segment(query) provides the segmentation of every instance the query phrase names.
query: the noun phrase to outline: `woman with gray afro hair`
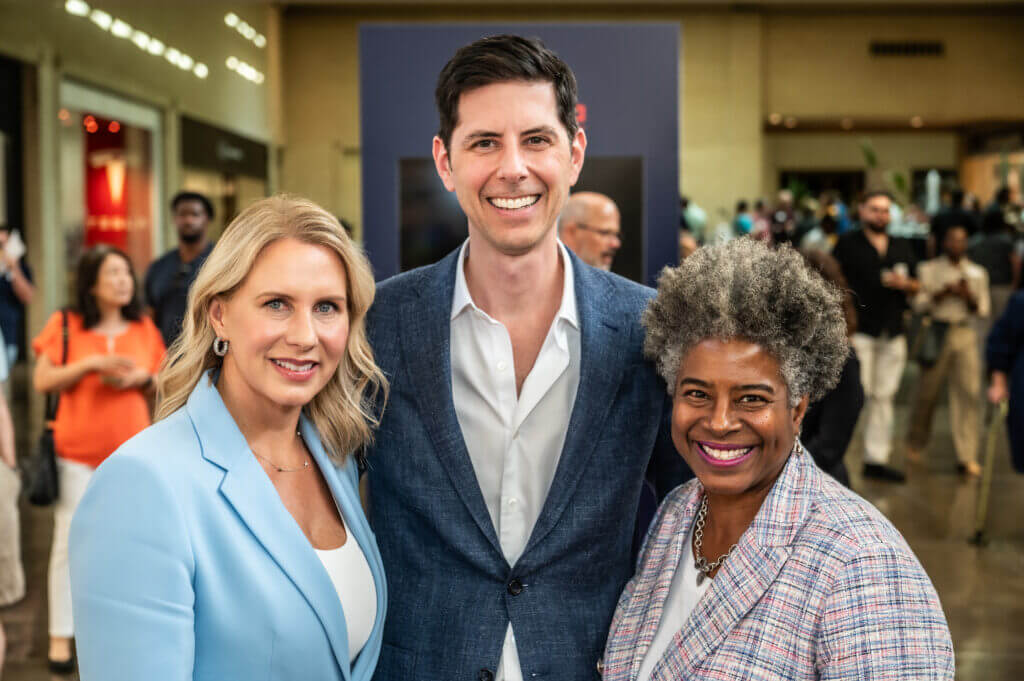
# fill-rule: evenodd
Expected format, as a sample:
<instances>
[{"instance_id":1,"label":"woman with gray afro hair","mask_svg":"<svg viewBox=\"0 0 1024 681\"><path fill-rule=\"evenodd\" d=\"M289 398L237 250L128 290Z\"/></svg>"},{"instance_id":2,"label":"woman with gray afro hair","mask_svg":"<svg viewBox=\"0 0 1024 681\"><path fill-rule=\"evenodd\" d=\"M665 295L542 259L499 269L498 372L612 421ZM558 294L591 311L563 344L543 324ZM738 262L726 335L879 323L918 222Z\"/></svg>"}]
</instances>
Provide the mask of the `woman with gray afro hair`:
<instances>
[{"instance_id":1,"label":"woman with gray afro hair","mask_svg":"<svg viewBox=\"0 0 1024 681\"><path fill-rule=\"evenodd\" d=\"M646 329L645 354L655 362L672 395L681 358L696 344L708 338L742 338L762 346L777 358L789 393L790 407L806 394L814 403L835 386L849 351L841 292L808 266L801 255L787 246L772 251L761 242L741 238L720 246L699 249L676 268L665 268L658 279L658 294L644 314L643 323Z\"/></svg>"},{"instance_id":2,"label":"woman with gray afro hair","mask_svg":"<svg viewBox=\"0 0 1024 681\"><path fill-rule=\"evenodd\" d=\"M697 477L671 492L660 507L642 549L637 572L624 589L613 620L603 660L603 681L648 681L652 679L746 679L759 678L853 680L891 678L954 679L953 653L949 630L934 586L898 531L873 506L821 471L797 437L809 403L824 396L837 382L849 350L841 295L788 246L774 251L758 241L740 240L697 250L679 266L662 272L657 295L645 312L646 354L655 361L673 397L671 429L673 444Z\"/></svg>"}]
</instances>

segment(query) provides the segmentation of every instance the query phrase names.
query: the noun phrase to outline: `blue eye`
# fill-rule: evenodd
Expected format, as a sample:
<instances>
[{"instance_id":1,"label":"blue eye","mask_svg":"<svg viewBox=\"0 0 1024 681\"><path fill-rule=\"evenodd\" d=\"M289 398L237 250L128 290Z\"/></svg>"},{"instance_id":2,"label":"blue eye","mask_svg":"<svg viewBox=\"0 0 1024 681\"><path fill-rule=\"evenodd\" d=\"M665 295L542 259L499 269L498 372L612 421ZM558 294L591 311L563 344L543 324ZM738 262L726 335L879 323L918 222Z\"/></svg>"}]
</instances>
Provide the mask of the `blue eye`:
<instances>
[{"instance_id":1,"label":"blue eye","mask_svg":"<svg viewBox=\"0 0 1024 681\"><path fill-rule=\"evenodd\" d=\"M338 307L335 303L329 302L321 302L316 304L314 308L317 312L322 314L326 314L337 311Z\"/></svg>"},{"instance_id":2,"label":"blue eye","mask_svg":"<svg viewBox=\"0 0 1024 681\"><path fill-rule=\"evenodd\" d=\"M272 310L277 311L282 310L284 305L283 301L279 299L273 299L266 302L264 306Z\"/></svg>"}]
</instances>

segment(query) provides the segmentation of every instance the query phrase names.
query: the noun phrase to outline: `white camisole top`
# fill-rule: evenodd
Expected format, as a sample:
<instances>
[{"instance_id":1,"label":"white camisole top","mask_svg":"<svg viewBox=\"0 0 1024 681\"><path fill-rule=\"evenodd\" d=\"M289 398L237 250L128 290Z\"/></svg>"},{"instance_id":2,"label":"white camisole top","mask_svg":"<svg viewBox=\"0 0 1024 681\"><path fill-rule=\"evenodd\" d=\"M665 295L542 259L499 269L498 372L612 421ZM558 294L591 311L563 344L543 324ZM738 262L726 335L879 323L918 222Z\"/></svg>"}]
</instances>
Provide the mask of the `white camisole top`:
<instances>
[{"instance_id":1,"label":"white camisole top","mask_svg":"<svg viewBox=\"0 0 1024 681\"><path fill-rule=\"evenodd\" d=\"M346 531L346 542L340 548L329 550L314 549L325 568L333 584L341 602L347 628L350 662L355 659L368 640L377 615L377 593L372 574L363 551L351 533L342 516Z\"/></svg>"}]
</instances>

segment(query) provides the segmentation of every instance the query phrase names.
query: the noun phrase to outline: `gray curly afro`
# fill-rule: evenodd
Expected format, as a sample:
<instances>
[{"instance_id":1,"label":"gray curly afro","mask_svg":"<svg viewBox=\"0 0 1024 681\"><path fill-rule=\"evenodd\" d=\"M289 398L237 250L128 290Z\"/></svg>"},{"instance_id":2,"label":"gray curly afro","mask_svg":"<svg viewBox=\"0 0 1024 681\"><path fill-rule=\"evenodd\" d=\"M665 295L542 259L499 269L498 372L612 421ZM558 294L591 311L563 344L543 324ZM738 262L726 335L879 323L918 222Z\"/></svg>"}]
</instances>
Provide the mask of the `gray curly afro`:
<instances>
[{"instance_id":1,"label":"gray curly afro","mask_svg":"<svg viewBox=\"0 0 1024 681\"><path fill-rule=\"evenodd\" d=\"M653 361L672 395L679 366L689 350L704 340L740 338L761 346L779 361L782 377L788 389L790 406L795 406L805 394L813 403L836 386L849 349L840 291L811 269L800 254L787 245L775 250L750 239L738 239L727 243L699 248L678 267L666 267L659 276L657 294L644 313L642 322L646 330L644 354Z\"/></svg>"}]
</instances>

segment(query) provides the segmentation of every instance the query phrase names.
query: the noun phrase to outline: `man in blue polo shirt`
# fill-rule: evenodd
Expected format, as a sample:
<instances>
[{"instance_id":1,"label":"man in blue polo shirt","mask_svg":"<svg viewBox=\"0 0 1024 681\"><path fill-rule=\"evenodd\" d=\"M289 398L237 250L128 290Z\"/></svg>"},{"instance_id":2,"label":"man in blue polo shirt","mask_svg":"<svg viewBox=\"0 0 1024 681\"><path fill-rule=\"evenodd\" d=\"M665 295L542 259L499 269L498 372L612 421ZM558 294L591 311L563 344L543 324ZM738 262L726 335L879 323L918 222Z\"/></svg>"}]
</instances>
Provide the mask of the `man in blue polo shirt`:
<instances>
[{"instance_id":1,"label":"man in blue polo shirt","mask_svg":"<svg viewBox=\"0 0 1024 681\"><path fill-rule=\"evenodd\" d=\"M154 321L161 332L166 346L170 346L180 333L185 312L188 292L200 268L214 246L207 236L207 228L214 215L212 203L206 196L195 192L179 192L171 201L172 214L179 240L178 247L166 253L150 266L145 276L144 295Z\"/></svg>"}]
</instances>

